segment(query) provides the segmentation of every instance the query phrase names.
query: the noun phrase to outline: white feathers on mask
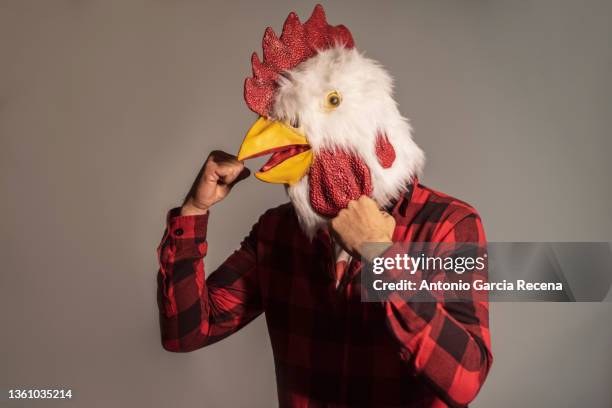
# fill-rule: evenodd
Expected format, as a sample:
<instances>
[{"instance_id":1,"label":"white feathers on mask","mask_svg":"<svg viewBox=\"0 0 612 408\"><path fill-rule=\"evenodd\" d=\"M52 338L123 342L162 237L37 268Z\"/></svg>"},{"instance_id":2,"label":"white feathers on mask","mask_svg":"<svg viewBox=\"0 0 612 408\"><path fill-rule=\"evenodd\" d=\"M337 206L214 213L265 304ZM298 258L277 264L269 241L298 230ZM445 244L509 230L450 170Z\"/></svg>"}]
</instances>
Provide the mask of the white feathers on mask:
<instances>
[{"instance_id":1,"label":"white feathers on mask","mask_svg":"<svg viewBox=\"0 0 612 408\"><path fill-rule=\"evenodd\" d=\"M279 83L272 112L274 118L298 125L298 129L307 137L315 156L320 149L340 149L355 153L363 160L370 170L373 188L372 197L381 207L385 207L404 192L411 181L422 172L425 160L424 153L412 139L412 129L407 119L401 115L392 94L393 90L392 78L379 63L366 57L355 49L349 49L339 46L322 51L284 74ZM327 220L315 212L310 204L308 174L297 183L286 188L296 211L300 224L307 236L313 238L318 229L326 224ZM384 132L395 151L396 157L390 168L383 168L378 160L375 149L376 135ZM341 103L336 109L330 110L325 105L325 98L331 91L337 91L342 97Z\"/></svg>"}]
</instances>

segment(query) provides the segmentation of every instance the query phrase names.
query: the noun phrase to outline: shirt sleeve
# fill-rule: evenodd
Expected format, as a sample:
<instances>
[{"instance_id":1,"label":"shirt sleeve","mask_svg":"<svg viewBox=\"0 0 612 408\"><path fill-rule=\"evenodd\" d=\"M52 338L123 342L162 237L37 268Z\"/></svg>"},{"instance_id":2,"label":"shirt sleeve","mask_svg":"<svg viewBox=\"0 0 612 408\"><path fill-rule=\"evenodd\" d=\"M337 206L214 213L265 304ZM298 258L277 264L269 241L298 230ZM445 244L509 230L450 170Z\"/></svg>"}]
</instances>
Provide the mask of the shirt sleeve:
<instances>
[{"instance_id":1,"label":"shirt sleeve","mask_svg":"<svg viewBox=\"0 0 612 408\"><path fill-rule=\"evenodd\" d=\"M237 250L217 269L205 279L204 260L208 247L206 239L208 219L209 215L180 216L180 209L174 209L168 213L166 230L158 250L159 265L158 280L158 304L163 347L169 351L180 352L192 351L216 342L237 331L262 313L261 301L257 276L256 241L258 224L256 224Z\"/></svg>"},{"instance_id":2,"label":"shirt sleeve","mask_svg":"<svg viewBox=\"0 0 612 408\"><path fill-rule=\"evenodd\" d=\"M487 293L481 293L475 297L467 300L445 302L433 296L431 301L405 299L394 293L384 304L386 311L388 325L392 334L400 344L400 357L413 367L416 375L424 379L445 403L455 407L465 406L475 398L485 379L492 363L491 346L490 342ZM486 248L486 241L481 221L477 214L469 214L451 225L447 222L440 229L432 241L450 243L477 243L479 248ZM478 272L478 279L487 280L487 269Z\"/></svg>"}]
</instances>

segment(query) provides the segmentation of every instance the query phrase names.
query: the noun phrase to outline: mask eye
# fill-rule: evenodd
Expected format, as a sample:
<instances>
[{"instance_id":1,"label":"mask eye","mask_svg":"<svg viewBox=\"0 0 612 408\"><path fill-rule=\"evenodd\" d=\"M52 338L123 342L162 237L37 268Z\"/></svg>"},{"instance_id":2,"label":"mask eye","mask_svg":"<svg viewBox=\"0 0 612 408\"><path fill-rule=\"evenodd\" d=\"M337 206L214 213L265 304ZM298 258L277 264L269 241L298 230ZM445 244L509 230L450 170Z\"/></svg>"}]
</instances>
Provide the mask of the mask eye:
<instances>
[{"instance_id":1,"label":"mask eye","mask_svg":"<svg viewBox=\"0 0 612 408\"><path fill-rule=\"evenodd\" d=\"M332 91L326 96L325 103L326 108L330 109L334 109L338 107L339 106L341 102L341 97L338 91Z\"/></svg>"}]
</instances>

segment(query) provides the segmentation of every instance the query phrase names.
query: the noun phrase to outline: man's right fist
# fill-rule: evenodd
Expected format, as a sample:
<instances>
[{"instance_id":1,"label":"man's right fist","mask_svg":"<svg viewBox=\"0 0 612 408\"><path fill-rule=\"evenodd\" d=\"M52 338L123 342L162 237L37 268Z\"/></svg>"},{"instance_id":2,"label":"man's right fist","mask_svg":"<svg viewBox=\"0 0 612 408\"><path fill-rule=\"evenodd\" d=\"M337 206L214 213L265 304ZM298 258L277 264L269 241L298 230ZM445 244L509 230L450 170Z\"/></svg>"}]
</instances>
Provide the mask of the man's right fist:
<instances>
[{"instance_id":1,"label":"man's right fist","mask_svg":"<svg viewBox=\"0 0 612 408\"><path fill-rule=\"evenodd\" d=\"M199 215L206 214L211 206L225 198L233 186L237 183L250 175L249 169L245 167L243 163L237 160L235 156L221 151L211 152L196 178L188 194L181 209L181 215Z\"/></svg>"}]
</instances>

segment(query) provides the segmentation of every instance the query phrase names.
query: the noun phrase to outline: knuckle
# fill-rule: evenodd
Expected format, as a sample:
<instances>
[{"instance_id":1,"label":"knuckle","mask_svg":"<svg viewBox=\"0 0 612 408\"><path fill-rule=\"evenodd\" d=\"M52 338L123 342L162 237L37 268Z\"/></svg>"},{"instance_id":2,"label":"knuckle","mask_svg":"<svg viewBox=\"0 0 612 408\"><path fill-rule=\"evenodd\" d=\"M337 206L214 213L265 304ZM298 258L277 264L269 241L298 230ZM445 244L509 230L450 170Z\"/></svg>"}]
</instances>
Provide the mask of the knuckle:
<instances>
[{"instance_id":1,"label":"knuckle","mask_svg":"<svg viewBox=\"0 0 612 408\"><path fill-rule=\"evenodd\" d=\"M209 155L209 159L211 159L217 162L224 163L230 163L234 162L237 163L241 163L241 162L237 160L237 157L233 155L220 150L213 150Z\"/></svg>"},{"instance_id":2,"label":"knuckle","mask_svg":"<svg viewBox=\"0 0 612 408\"><path fill-rule=\"evenodd\" d=\"M211 157L206 161L205 166L208 169L212 169L218 167L218 163L216 162L214 158Z\"/></svg>"},{"instance_id":3,"label":"knuckle","mask_svg":"<svg viewBox=\"0 0 612 408\"><path fill-rule=\"evenodd\" d=\"M207 174L214 173L215 169L219 166L213 161L209 161L205 164L204 169L205 174Z\"/></svg>"}]
</instances>

